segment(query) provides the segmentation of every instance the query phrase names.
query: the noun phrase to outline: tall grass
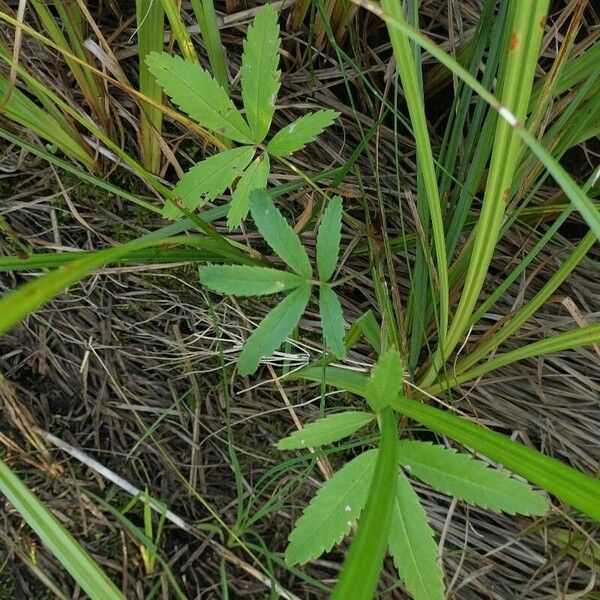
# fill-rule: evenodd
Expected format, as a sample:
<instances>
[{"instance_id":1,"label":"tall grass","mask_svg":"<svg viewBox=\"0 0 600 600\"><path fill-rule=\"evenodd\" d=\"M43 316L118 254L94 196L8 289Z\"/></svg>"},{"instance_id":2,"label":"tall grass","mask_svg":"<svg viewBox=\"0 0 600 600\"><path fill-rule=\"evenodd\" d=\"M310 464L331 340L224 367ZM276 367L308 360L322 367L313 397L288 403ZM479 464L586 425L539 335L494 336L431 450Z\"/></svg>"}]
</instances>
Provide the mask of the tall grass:
<instances>
[{"instance_id":1,"label":"tall grass","mask_svg":"<svg viewBox=\"0 0 600 600\"><path fill-rule=\"evenodd\" d=\"M418 2L355 0L357 5L384 21L397 69L394 85L404 96L406 115L377 88L341 44L356 8L346 2L326 2L316 10L316 45L322 48L326 39L338 57L356 71L354 77L382 107L381 123L387 114L414 136L417 172L416 211L411 211L405 185L398 180L398 209L402 223L417 222L401 239L390 239L384 221L380 240L370 239L354 252L368 255L377 310L352 323L344 342L350 347L364 335L378 355L387 345L396 347L416 386L415 399L405 389L379 413L379 453L368 499L333 595L338 598L370 598L376 587L387 546L385 534L396 489L398 438L397 417L410 418L502 464L598 521L598 480L481 426L427 405L422 401L519 361L600 342L600 324L590 324L505 351L504 346L542 308L576 269L600 237L597 169L584 186L576 183L559 161L568 150L600 134L600 88L599 45L593 45L571 59L583 11L575 11L554 65L545 77L536 79L548 0L484 2L476 36L453 58L418 30ZM172 204L178 199L157 175L161 173L164 146L163 121L166 117L221 150L227 144L164 104L162 91L144 61L148 54L164 48L165 18L180 53L191 63L200 64L201 52L193 43L177 0L136 0L139 84L135 89L97 69L85 45L86 19L77 3L57 3L55 13L44 3L32 3L42 34L25 25L22 32L60 53L94 119L47 87L24 64L17 67L18 86L11 89L9 77L0 75L3 118L47 141L80 167L2 128L0 136L83 180L104 188L154 214L161 210L153 204L87 171L100 169L88 134L119 160L156 196ZM259 253L216 231L210 222L225 215L222 207L198 214L183 209L184 219L121 245L93 252L0 257L0 272L57 267L0 299L0 334L7 331L69 287L107 264L124 262L185 261L267 266L268 262ZM121 594L83 550L4 463L0 461L0 489L91 598L119 598ZM577 213L589 229L539 291L477 341L467 355L456 355L469 333L553 239L562 224ZM546 231L534 229L536 243L502 278L495 291L486 288L492 261L503 237L518 220L537 219L542 213L553 219ZM191 0L213 77L228 91L230 81L213 0ZM139 105L139 157L134 157L116 141L107 90L113 84ZM331 386L365 397L366 375L329 364L334 358L327 354L292 376ZM439 151L428 118L427 94L452 76L458 83ZM343 168L311 178L301 171L299 180L272 190L275 197L307 183L327 198L318 178L331 178L337 187L362 152L367 152L377 126L366 132L358 117L355 124L363 141ZM274 558L266 548L240 541L252 521L244 504L243 478L231 438L228 449L238 488L237 530L230 537L254 557ZM532 205L534 196L549 176L562 188L563 197L551 208ZM402 291L393 272L393 256L407 252L415 247L414 260L407 259L411 288ZM143 533L122 514L111 510L151 553L158 552L151 526ZM303 1L294 8L293 25L299 27L311 6ZM424 81L423 52L432 55L440 64ZM7 66L12 62L10 48L0 47L0 57ZM354 92L347 73L343 76L352 109ZM13 14L1 13L3 22L18 25ZM474 201L483 183L482 202ZM366 210L365 221L371 227L371 214Z\"/></svg>"}]
</instances>

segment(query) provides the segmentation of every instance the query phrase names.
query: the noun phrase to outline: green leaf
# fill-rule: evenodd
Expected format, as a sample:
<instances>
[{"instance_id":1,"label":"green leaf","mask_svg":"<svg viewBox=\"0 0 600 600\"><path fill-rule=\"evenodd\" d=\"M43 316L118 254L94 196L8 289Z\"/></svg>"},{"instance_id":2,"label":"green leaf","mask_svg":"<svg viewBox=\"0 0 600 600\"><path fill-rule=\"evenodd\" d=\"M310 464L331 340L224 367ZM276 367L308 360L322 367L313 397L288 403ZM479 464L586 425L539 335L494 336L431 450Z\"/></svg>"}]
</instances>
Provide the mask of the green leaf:
<instances>
[{"instance_id":1,"label":"green leaf","mask_svg":"<svg viewBox=\"0 0 600 600\"><path fill-rule=\"evenodd\" d=\"M378 453L365 507L358 523L357 529L339 575L331 600L371 600L375 595L376 589L387 548L387 537L395 505L398 471L398 453L397 420L391 408L387 407L380 412L379 419L381 432Z\"/></svg>"},{"instance_id":2,"label":"green leaf","mask_svg":"<svg viewBox=\"0 0 600 600\"><path fill-rule=\"evenodd\" d=\"M370 406L375 410L379 410L389 404L399 393L403 385L403 369L399 353L396 349L390 349L380 357L373 369L371 374L365 385L365 396Z\"/></svg>"},{"instance_id":3,"label":"green leaf","mask_svg":"<svg viewBox=\"0 0 600 600\"><path fill-rule=\"evenodd\" d=\"M253 143L253 135L241 114L236 108L227 93L207 71L199 65L189 62L178 56L171 56L166 53L159 53L153 52L146 58L146 64L156 79L175 105L199 123L203 127L240 143Z\"/></svg>"},{"instance_id":4,"label":"green leaf","mask_svg":"<svg viewBox=\"0 0 600 600\"><path fill-rule=\"evenodd\" d=\"M11 470L4 462L0 460L0 491L59 561L92 600L124 600L123 596L115 585L68 531L46 507Z\"/></svg>"},{"instance_id":5,"label":"green leaf","mask_svg":"<svg viewBox=\"0 0 600 600\"><path fill-rule=\"evenodd\" d=\"M242 146L216 154L204 160L193 167L183 175L173 190L173 194L181 200L190 210L194 210L221 195L227 189L249 164L256 150L250 146ZM182 214L176 207L169 203L164 206L163 215L167 218L176 218Z\"/></svg>"},{"instance_id":6,"label":"green leaf","mask_svg":"<svg viewBox=\"0 0 600 600\"><path fill-rule=\"evenodd\" d=\"M255 372L262 358L269 355L276 350L285 339L289 336L300 319L309 301L312 288L311 284L304 284L291 293L274 308L263 320L247 340L239 357L238 368L241 375L247 375Z\"/></svg>"},{"instance_id":7,"label":"green leaf","mask_svg":"<svg viewBox=\"0 0 600 600\"><path fill-rule=\"evenodd\" d=\"M530 481L596 520L600 522L600 480L578 470L523 444L473 422L413 399L400 396L391 402L392 408L400 414L415 420L437 433L445 435L503 465L508 469ZM293 373L290 377L306 379L333 386L364 397L367 377L362 373L342 367L316 365L306 367Z\"/></svg>"},{"instance_id":8,"label":"green leaf","mask_svg":"<svg viewBox=\"0 0 600 600\"><path fill-rule=\"evenodd\" d=\"M375 466L378 451L374 449L363 453L346 464L327 481L322 486L308 506L304 510L289 538L289 544L285 553L285 561L288 566L305 563L329 550L347 535L365 505Z\"/></svg>"},{"instance_id":9,"label":"green leaf","mask_svg":"<svg viewBox=\"0 0 600 600\"><path fill-rule=\"evenodd\" d=\"M228 295L241 296L257 296L273 294L297 288L304 283L302 279L295 274L275 269L255 266L229 265L210 265L199 268L200 282L209 289Z\"/></svg>"},{"instance_id":10,"label":"green leaf","mask_svg":"<svg viewBox=\"0 0 600 600\"><path fill-rule=\"evenodd\" d=\"M320 280L323 282L328 281L333 275L338 259L340 247L341 232L342 200L340 196L334 196L330 200L323 214L317 237L316 253L317 255L317 266Z\"/></svg>"},{"instance_id":11,"label":"green leaf","mask_svg":"<svg viewBox=\"0 0 600 600\"><path fill-rule=\"evenodd\" d=\"M592 477L538 451L465 419L409 398L401 397L392 402L393 409L423 424L438 433L448 436L462 444L479 452L532 482L600 522L600 505L598 501L600 494L600 480Z\"/></svg>"},{"instance_id":12,"label":"green leaf","mask_svg":"<svg viewBox=\"0 0 600 600\"><path fill-rule=\"evenodd\" d=\"M332 351L337 358L341 359L346 356L346 349L344 343L344 324L342 308L337 295L329 285L323 284L320 287L320 296L319 303L321 322L324 336L327 348Z\"/></svg>"},{"instance_id":13,"label":"green leaf","mask_svg":"<svg viewBox=\"0 0 600 600\"><path fill-rule=\"evenodd\" d=\"M398 476L396 499L389 531L389 549L396 567L411 597L415 600L444 600L444 588L442 571L437 561L437 547L424 510L421 505L418 497L405 475L401 471Z\"/></svg>"},{"instance_id":14,"label":"green leaf","mask_svg":"<svg viewBox=\"0 0 600 600\"><path fill-rule=\"evenodd\" d=\"M401 441L400 446L400 461L403 466L410 469L411 473L435 489L484 508L514 514L541 515L548 511L548 507L543 497L531 489L528 485L508 476L505 472L491 468L483 462L463 453L427 442L409 441Z\"/></svg>"},{"instance_id":15,"label":"green leaf","mask_svg":"<svg viewBox=\"0 0 600 600\"><path fill-rule=\"evenodd\" d=\"M373 414L360 411L348 411L331 415L308 424L302 429L294 432L287 437L279 441L275 446L280 450L288 450L308 448L332 443L344 438L352 434L370 422L375 418Z\"/></svg>"},{"instance_id":16,"label":"green leaf","mask_svg":"<svg viewBox=\"0 0 600 600\"><path fill-rule=\"evenodd\" d=\"M267 151L272 155L276 157L285 157L305 147L306 144L310 143L328 127L333 123L340 113L333 110L321 110L309 113L301 117L276 133L268 144Z\"/></svg>"},{"instance_id":17,"label":"green leaf","mask_svg":"<svg viewBox=\"0 0 600 600\"><path fill-rule=\"evenodd\" d=\"M250 210L253 218L260 232L273 251L294 271L306 279L312 279L312 270L308 256L298 237L276 207L268 194L265 190L254 190L250 195Z\"/></svg>"},{"instance_id":18,"label":"green leaf","mask_svg":"<svg viewBox=\"0 0 600 600\"><path fill-rule=\"evenodd\" d=\"M251 192L255 189L262 189L266 187L267 183L270 166L269 155L265 153L255 158L253 162L249 165L237 183L236 188L232 196L231 203L227 216L227 226L231 229L239 226L242 221L246 218L249 210L249 197Z\"/></svg>"},{"instance_id":19,"label":"green leaf","mask_svg":"<svg viewBox=\"0 0 600 600\"><path fill-rule=\"evenodd\" d=\"M246 39L243 44L244 51L242 56L241 77L241 84L242 96L246 113L246 118L251 129L256 143L261 143L268 133L275 109L275 104L280 85L280 71L278 71L280 41L279 37L278 14L271 4L265 4L256 14L253 24L249 26Z\"/></svg>"}]
</instances>

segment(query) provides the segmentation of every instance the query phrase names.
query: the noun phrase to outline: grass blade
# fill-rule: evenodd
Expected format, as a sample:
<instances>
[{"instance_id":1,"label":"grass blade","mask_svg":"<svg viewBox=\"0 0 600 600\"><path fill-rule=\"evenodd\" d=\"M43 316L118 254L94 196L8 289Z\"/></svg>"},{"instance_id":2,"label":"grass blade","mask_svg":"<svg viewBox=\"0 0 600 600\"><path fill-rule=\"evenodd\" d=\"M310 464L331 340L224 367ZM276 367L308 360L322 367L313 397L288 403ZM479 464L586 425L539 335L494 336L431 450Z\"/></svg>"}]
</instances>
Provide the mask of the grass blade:
<instances>
[{"instance_id":1,"label":"grass blade","mask_svg":"<svg viewBox=\"0 0 600 600\"><path fill-rule=\"evenodd\" d=\"M418 167L423 185L423 194L419 193L419 203L424 195L427 212L421 210L420 214L428 214L431 221L435 251L437 274L431 276L432 286L439 298L440 320L438 328L440 343L444 343L448 326L449 308L448 268L441 205L435 170L434 161L427 125L423 98L414 56L407 36L395 29L388 28L394 54L398 67L398 71L404 90L416 144ZM401 3L393 0L382 0L382 9L398 20L404 20ZM438 288L436 291L436 279Z\"/></svg>"},{"instance_id":2,"label":"grass blade","mask_svg":"<svg viewBox=\"0 0 600 600\"><path fill-rule=\"evenodd\" d=\"M164 9L160 1L154 0L136 0L136 12L139 62L139 88L141 93L150 98L157 104L162 104L163 95L161 87L156 80L145 61L147 56L152 52L162 52L164 41ZM152 105L142 104L140 119L141 157L144 168L156 175L159 171L161 155L161 150L158 137L161 133L162 123L162 112Z\"/></svg>"},{"instance_id":3,"label":"grass blade","mask_svg":"<svg viewBox=\"0 0 600 600\"><path fill-rule=\"evenodd\" d=\"M37 105L16 87L11 92L10 96L2 108L2 114L12 121L19 124L53 144L67 155L77 160L88 167L93 167L94 162L90 155L82 146L73 135L67 123L61 123ZM8 80L0 74L0 97L5 98L8 88Z\"/></svg>"},{"instance_id":4,"label":"grass blade","mask_svg":"<svg viewBox=\"0 0 600 600\"><path fill-rule=\"evenodd\" d=\"M4 462L0 459L0 490L14 507L86 593L94 600L124 600L124 596L96 563L76 541L66 529L43 504L11 470Z\"/></svg>"},{"instance_id":5,"label":"grass blade","mask_svg":"<svg viewBox=\"0 0 600 600\"><path fill-rule=\"evenodd\" d=\"M522 144L512 126L503 119L498 119L494 140L491 162L480 216L477 225L471 258L463 290L446 341L440 341L440 350L433 368L440 368L443 361L447 359L467 329L469 320L481 291L497 241ZM539 24L547 12L547 0L542 0L535 3L535 10L528 2L510 4L513 14L509 18L511 35L506 41L506 60L499 79L502 92L501 105L508 107L517 120L522 121L526 115L543 31Z\"/></svg>"},{"instance_id":6,"label":"grass blade","mask_svg":"<svg viewBox=\"0 0 600 600\"><path fill-rule=\"evenodd\" d=\"M505 353L496 356L490 360L461 374L448 376L427 389L428 393L436 394L442 391L472 380L493 371L518 361L557 353L564 350L571 349L583 346L596 344L600 342L600 323L598 323L555 335L546 339L540 340Z\"/></svg>"},{"instance_id":7,"label":"grass blade","mask_svg":"<svg viewBox=\"0 0 600 600\"><path fill-rule=\"evenodd\" d=\"M181 14L181 3L176 0L160 0L172 30L173 36L176 40L182 53L186 60L194 64L198 64L198 57L184 21Z\"/></svg>"},{"instance_id":8,"label":"grass blade","mask_svg":"<svg viewBox=\"0 0 600 600\"><path fill-rule=\"evenodd\" d=\"M227 91L229 87L225 50L222 44L217 16L214 7L213 0L191 0L191 4L194 11L207 52L210 64L214 77L221 86Z\"/></svg>"},{"instance_id":9,"label":"grass blade","mask_svg":"<svg viewBox=\"0 0 600 600\"><path fill-rule=\"evenodd\" d=\"M374 473L368 493L367 502L358 524L357 531L344 561L338 581L331 598L335 600L371 600L374 595L383 561L387 548L388 530L392 517L398 472L398 451L396 418L390 408L385 408L380 412L381 426L381 438Z\"/></svg>"}]
</instances>

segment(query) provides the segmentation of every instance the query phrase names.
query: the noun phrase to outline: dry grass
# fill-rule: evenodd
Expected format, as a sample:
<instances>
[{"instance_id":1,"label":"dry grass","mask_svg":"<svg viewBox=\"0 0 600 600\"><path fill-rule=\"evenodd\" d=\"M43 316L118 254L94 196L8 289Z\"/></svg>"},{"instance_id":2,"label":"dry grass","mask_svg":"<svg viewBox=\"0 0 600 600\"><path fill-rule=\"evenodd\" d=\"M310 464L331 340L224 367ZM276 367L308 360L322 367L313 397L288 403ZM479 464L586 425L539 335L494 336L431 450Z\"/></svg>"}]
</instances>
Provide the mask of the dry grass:
<instances>
[{"instance_id":1,"label":"dry grass","mask_svg":"<svg viewBox=\"0 0 600 600\"><path fill-rule=\"evenodd\" d=\"M86 453L140 489L146 488L190 525L212 521L206 507L181 481L180 474L229 527L236 523L238 499L226 424L230 410L231 436L241 468L243 497L257 510L275 496L282 501L250 528L249 542L263 541L273 553L281 553L295 518L322 478L318 469L308 475L302 462L276 472L281 457L270 444L294 427L280 388L265 367L255 381L223 380L221 358L230 363L251 323L259 320L269 307L251 301L241 305L209 296L200 288L192 265L108 267L45 307L0 340L0 371L6 379L0 392L0 445L27 482L100 562L118 574L128 598L142 598L156 580L166 599L169 595L166 577L145 577L137 544L116 520L81 491L86 487L118 507L126 503L126 496L113 484L61 450L49 447L47 456L36 451L26 433L43 430ZM440 536L450 598L466 599L589 597L600 592L588 563L596 526L577 521L558 506L543 522L489 515L417 486L434 528ZM463 387L453 398L458 409L584 471L595 472L600 458L600 360L595 348L584 348L518 364ZM0 213L11 229L0 237L0 254L16 253L20 242L40 251L95 248L151 230L157 224L128 205L59 174L45 164L6 146L0 149ZM365 130L372 125L379 109L368 103L361 79L326 46L312 64L307 63L306 37L291 31L283 43L286 51L279 117L291 118L310 103L342 111L341 122L294 162L309 174L344 163L360 140L346 96L343 68L360 104L355 107ZM233 597L267 598L269 582L251 571L252 560L245 551L211 533L167 523L160 549L176 574L188 598L220 598L220 564L224 560ZM0 512L0 598L43 598L46 577L68 598L81 597L51 557L28 536L18 515L3 508ZM361 179L351 174L343 181L347 211L361 223L365 208L377 213L377 186L384 197L390 238L415 229L398 218L393 130L383 124L358 163ZM556 296L509 343L514 346L600 318L599 248L597 244ZM581 233L575 217L489 315L489 323L515 308L534 293L560 263L562 253ZM361 69L386 92L389 49L374 18L362 13L354 32ZM462 2L448 16L445 3L425 2L423 19L450 49L469 37L477 20L477 2ZM343 289L344 312L349 322L375 303L366 254L347 252L339 274L356 276ZM320 390L307 384L287 384L284 390L302 423L316 417ZM534 244L525 225L516 225L497 251L493 266L500 273L508 262ZM111 108L127 149L135 149L135 111L125 96L114 93ZM198 141L171 124L164 137L183 169L198 150ZM319 331L313 306L301 323L306 342L290 350L298 364L321 349L310 341L310 330ZM325 598L281 567L273 567L279 584L301 598ZM317 579L335 578L342 554L334 552L306 569ZM224 31L232 73L238 72L240 31L235 18ZM401 137L403 184L415 187L412 140ZM131 23L113 40L115 53L127 70ZM364 228L344 229L343 247L354 251L367 243ZM312 198L301 193L287 201L288 215L300 221ZM579 551L554 542L559 529L588 540ZM69 91L68 83L54 77L57 63L49 56L35 66L45 65L49 85ZM359 368L373 362L367 348L358 346L347 359ZM1 293L35 275L0 275ZM405 258L395 259L400 288L409 285ZM107 163L104 168L118 182L132 181L123 170ZM290 173L281 168L271 183L289 180ZM548 186L538 198L540 204L557 191ZM255 234L243 233L238 240L256 245ZM21 61L32 57L33 49L23 43ZM443 96L431 117L443 119ZM303 233L309 252L314 247L312 231ZM485 327L474 328L469 343L485 334ZM333 394L329 406L353 401ZM23 548L36 553L36 566L24 555ZM390 567L384 580L393 586L395 574ZM403 598L396 589L383 597ZM267 485L256 487L262 476L269 477ZM173 168L163 174L173 181ZM119 19L106 13L108 23Z\"/></svg>"}]
</instances>

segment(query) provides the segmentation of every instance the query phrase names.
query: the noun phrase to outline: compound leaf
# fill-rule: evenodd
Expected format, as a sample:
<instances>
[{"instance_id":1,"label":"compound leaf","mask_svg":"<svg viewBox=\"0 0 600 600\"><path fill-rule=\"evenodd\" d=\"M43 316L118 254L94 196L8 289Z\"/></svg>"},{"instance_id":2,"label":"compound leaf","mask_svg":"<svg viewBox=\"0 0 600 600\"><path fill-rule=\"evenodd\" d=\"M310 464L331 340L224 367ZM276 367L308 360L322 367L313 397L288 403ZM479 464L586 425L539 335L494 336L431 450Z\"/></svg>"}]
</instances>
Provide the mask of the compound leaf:
<instances>
[{"instance_id":1,"label":"compound leaf","mask_svg":"<svg viewBox=\"0 0 600 600\"><path fill-rule=\"evenodd\" d=\"M338 296L328 284L321 284L320 289L319 308L323 333L327 348L339 359L346 357L346 349L344 343L344 336L345 332L342 308Z\"/></svg>"},{"instance_id":2,"label":"compound leaf","mask_svg":"<svg viewBox=\"0 0 600 600\"><path fill-rule=\"evenodd\" d=\"M533 491L530 486L508 476L505 472L491 468L482 461L473 459L470 455L427 442L411 441L402 441L400 445L400 462L415 476L437 490L481 507L510 514L518 513L522 514L539 515L543 514L549 509L543 496Z\"/></svg>"},{"instance_id":3,"label":"compound leaf","mask_svg":"<svg viewBox=\"0 0 600 600\"><path fill-rule=\"evenodd\" d=\"M227 224L230 229L239 226L242 221L246 218L249 210L249 200L250 192L255 189L261 189L266 187L270 166L268 155L265 153L255 158L253 162L249 165L237 183L236 188L232 196L231 203L227 217Z\"/></svg>"},{"instance_id":4,"label":"compound leaf","mask_svg":"<svg viewBox=\"0 0 600 600\"><path fill-rule=\"evenodd\" d=\"M201 283L209 289L228 295L243 296L257 296L277 293L294 289L302 285L303 281L300 277L292 273L275 269L255 266L237 265L210 265L199 268L199 275Z\"/></svg>"},{"instance_id":5,"label":"compound leaf","mask_svg":"<svg viewBox=\"0 0 600 600\"><path fill-rule=\"evenodd\" d=\"M173 190L173 194L181 200L190 210L194 210L221 195L234 181L248 165L254 156L255 150L252 146L243 146L216 154L198 163L183 175ZM163 215L167 218L177 218L182 212L170 203L163 208Z\"/></svg>"},{"instance_id":6,"label":"compound leaf","mask_svg":"<svg viewBox=\"0 0 600 600\"><path fill-rule=\"evenodd\" d=\"M242 56L241 79L242 98L246 112L246 117L256 143L261 143L268 133L275 109L275 104L280 85L280 71L278 71L280 41L279 37L278 14L271 4L265 4L256 14L253 24L249 26L246 39L243 44L244 51Z\"/></svg>"},{"instance_id":7,"label":"compound leaf","mask_svg":"<svg viewBox=\"0 0 600 600\"><path fill-rule=\"evenodd\" d=\"M265 240L276 254L294 271L306 279L310 279L312 275L312 270L308 256L298 237L274 204L268 193L264 190L253 190L250 195L250 211L257 227Z\"/></svg>"},{"instance_id":8,"label":"compound leaf","mask_svg":"<svg viewBox=\"0 0 600 600\"><path fill-rule=\"evenodd\" d=\"M444 588L442 571L437 561L437 547L424 510L421 505L418 497L409 481L401 471L398 475L396 499L389 531L389 549L396 567L411 597L415 600L444 600Z\"/></svg>"},{"instance_id":9,"label":"compound leaf","mask_svg":"<svg viewBox=\"0 0 600 600\"><path fill-rule=\"evenodd\" d=\"M211 75L200 65L189 62L178 56L172 56L166 53L151 52L146 59L146 64L160 85L171 99L173 103L204 127L237 142L244 143L253 143L253 135L244 119L231 100L227 93Z\"/></svg>"},{"instance_id":10,"label":"compound leaf","mask_svg":"<svg viewBox=\"0 0 600 600\"><path fill-rule=\"evenodd\" d=\"M333 275L338 259L340 247L341 232L342 200L340 196L334 196L330 200L323 214L317 237L316 251L317 257L317 266L320 280L324 282L329 280Z\"/></svg>"},{"instance_id":11,"label":"compound leaf","mask_svg":"<svg viewBox=\"0 0 600 600\"><path fill-rule=\"evenodd\" d=\"M294 432L287 437L279 441L275 446L280 450L287 450L300 449L319 446L332 443L344 438L352 434L370 422L376 417L373 414L360 411L347 411L340 413L331 415L308 424L302 429Z\"/></svg>"},{"instance_id":12,"label":"compound leaf","mask_svg":"<svg viewBox=\"0 0 600 600\"><path fill-rule=\"evenodd\" d=\"M395 349L390 349L381 356L374 367L370 376L365 385L365 396L369 404L374 410L378 410L388 405L399 393L403 384L403 370L399 352Z\"/></svg>"},{"instance_id":13,"label":"compound leaf","mask_svg":"<svg viewBox=\"0 0 600 600\"><path fill-rule=\"evenodd\" d=\"M268 144L267 151L275 157L285 157L305 147L306 144L310 143L328 127L333 123L340 113L333 110L320 110L306 114L276 133Z\"/></svg>"},{"instance_id":14,"label":"compound leaf","mask_svg":"<svg viewBox=\"0 0 600 600\"><path fill-rule=\"evenodd\" d=\"M309 301L312 288L310 284L304 283L285 298L263 319L257 328L250 336L244 345L238 361L238 368L241 375L248 375L255 372L262 358L273 353L291 333L301 317Z\"/></svg>"},{"instance_id":15,"label":"compound leaf","mask_svg":"<svg viewBox=\"0 0 600 600\"><path fill-rule=\"evenodd\" d=\"M287 565L303 564L329 550L346 536L359 516L365 505L374 470L378 450L374 449L363 453L346 464L327 481L322 486L308 506L304 510L289 537L289 544L285 553L285 561Z\"/></svg>"}]
</instances>

